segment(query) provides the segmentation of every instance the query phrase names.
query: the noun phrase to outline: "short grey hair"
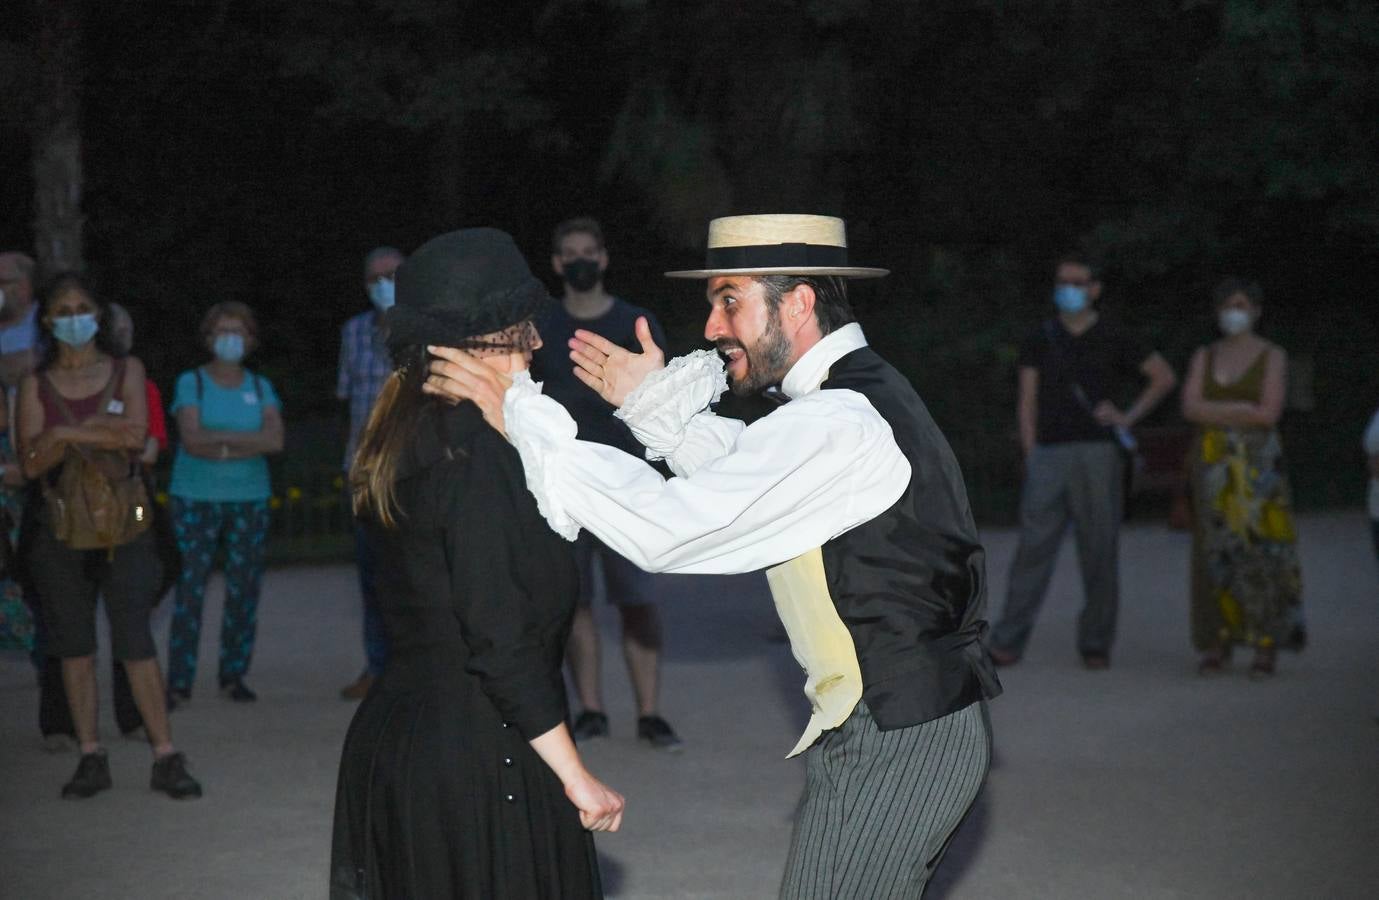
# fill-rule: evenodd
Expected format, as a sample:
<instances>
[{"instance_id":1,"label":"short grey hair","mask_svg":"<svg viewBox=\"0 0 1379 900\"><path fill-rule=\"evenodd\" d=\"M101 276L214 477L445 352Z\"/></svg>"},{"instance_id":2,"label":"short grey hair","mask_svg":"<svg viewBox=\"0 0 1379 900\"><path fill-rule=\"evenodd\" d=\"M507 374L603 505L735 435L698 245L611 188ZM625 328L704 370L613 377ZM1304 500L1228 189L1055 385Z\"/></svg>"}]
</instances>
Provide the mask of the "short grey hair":
<instances>
[{"instance_id":1,"label":"short grey hair","mask_svg":"<svg viewBox=\"0 0 1379 900\"><path fill-rule=\"evenodd\" d=\"M399 250L391 246L384 245L376 247L365 255L363 263L363 270L366 276L371 266L376 262L383 259L395 257L399 259L405 259L405 255Z\"/></svg>"},{"instance_id":2,"label":"short grey hair","mask_svg":"<svg viewBox=\"0 0 1379 900\"><path fill-rule=\"evenodd\" d=\"M17 251L0 252L0 258L9 258L13 263L20 276L33 284L36 267L36 263L31 257L24 253Z\"/></svg>"}]
</instances>

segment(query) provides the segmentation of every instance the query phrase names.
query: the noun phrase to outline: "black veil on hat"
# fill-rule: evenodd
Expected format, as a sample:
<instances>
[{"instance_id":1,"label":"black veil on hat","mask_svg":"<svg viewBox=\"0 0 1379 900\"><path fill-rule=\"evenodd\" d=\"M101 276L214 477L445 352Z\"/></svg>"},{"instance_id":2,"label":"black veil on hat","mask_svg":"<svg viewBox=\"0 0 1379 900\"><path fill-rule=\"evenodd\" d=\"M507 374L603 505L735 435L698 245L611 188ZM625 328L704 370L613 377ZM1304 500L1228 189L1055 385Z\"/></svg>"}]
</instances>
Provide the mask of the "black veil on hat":
<instances>
[{"instance_id":1,"label":"black veil on hat","mask_svg":"<svg viewBox=\"0 0 1379 900\"><path fill-rule=\"evenodd\" d=\"M478 351L489 350L507 352L530 349L537 337L529 322L552 302L543 284L532 275L526 261L510 235L496 228L480 227L449 232L429 240L404 261L396 273L396 304L386 314L387 343L395 358L406 347L431 344ZM511 329L500 342L477 340L481 336Z\"/></svg>"}]
</instances>

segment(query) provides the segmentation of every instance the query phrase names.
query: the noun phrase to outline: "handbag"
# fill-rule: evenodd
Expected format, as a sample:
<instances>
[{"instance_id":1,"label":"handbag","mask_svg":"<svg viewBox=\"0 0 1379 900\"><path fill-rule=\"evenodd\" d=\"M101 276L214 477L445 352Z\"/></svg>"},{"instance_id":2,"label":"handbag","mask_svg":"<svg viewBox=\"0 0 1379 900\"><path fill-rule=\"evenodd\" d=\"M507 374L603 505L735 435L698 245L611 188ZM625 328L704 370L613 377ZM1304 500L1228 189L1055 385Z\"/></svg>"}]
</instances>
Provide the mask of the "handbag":
<instances>
[{"instance_id":1,"label":"handbag","mask_svg":"<svg viewBox=\"0 0 1379 900\"><path fill-rule=\"evenodd\" d=\"M115 547L129 543L152 525L152 509L139 463L129 451L69 446L57 477L44 482L44 497L54 535L71 548L80 550L105 549L112 554ZM42 382L59 413L72 425L80 424L45 372ZM120 360L114 366L110 380L101 397L99 409L108 409L116 389L123 379L124 363Z\"/></svg>"}]
</instances>

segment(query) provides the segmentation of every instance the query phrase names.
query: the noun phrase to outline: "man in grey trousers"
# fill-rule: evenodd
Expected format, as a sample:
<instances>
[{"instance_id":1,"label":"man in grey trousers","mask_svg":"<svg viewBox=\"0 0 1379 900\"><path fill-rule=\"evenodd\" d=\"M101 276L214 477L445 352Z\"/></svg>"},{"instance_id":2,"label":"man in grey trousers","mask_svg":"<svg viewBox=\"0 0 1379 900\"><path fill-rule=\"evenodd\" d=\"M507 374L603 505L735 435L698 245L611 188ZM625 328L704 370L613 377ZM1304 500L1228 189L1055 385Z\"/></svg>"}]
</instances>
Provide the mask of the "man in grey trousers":
<instances>
[{"instance_id":1,"label":"man in grey trousers","mask_svg":"<svg viewBox=\"0 0 1379 900\"><path fill-rule=\"evenodd\" d=\"M1123 513L1124 455L1135 446L1130 429L1156 407L1177 383L1173 372L1162 356L1104 317L1094 308L1103 288L1091 264L1083 256L1069 255L1057 262L1053 297L1058 316L1043 321L1020 350L1018 417L1026 474L1020 509L1020 542L1011 568L1004 612L992 632L990 654L998 666L1015 664L1024 652L1048 586L1067 525L1073 523L1085 595L1077 633L1077 647L1086 668L1096 670L1108 668L1118 612L1118 532ZM1138 396L1123 410L1118 404L1138 386Z\"/></svg>"}]
</instances>

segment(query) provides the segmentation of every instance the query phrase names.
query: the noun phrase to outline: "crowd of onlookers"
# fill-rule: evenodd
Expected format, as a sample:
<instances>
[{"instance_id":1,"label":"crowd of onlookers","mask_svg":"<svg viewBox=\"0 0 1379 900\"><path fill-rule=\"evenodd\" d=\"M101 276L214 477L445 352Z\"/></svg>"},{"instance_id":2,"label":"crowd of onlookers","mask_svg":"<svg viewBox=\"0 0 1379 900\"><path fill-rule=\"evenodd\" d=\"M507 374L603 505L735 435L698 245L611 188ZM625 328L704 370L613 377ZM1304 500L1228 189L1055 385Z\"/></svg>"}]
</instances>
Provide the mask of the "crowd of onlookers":
<instances>
[{"instance_id":1,"label":"crowd of onlookers","mask_svg":"<svg viewBox=\"0 0 1379 900\"><path fill-rule=\"evenodd\" d=\"M128 734L144 733L154 754L150 786L173 797L199 797L201 788L172 742L169 712L192 695L205 589L213 561L223 558L227 589L220 635L219 684L226 697L243 702L256 699L245 680L253 653L258 595L263 571L270 491L266 455L282 450L283 427L278 398L270 382L242 365L257 343L254 311L237 302L215 304L203 316L200 336L207 360L179 376L171 406L178 437L166 505L157 504L152 470L170 443L161 395L133 350L133 324L126 310L110 303L77 273L56 273L36 292L33 261L21 253L0 254L0 375L4 380L4 506L8 520L4 597L24 599L32 622L32 656L40 684L40 727L49 750L80 747L78 769L62 790L63 797L88 797L112 785L97 726L96 611L99 598L108 619L114 674L113 694L117 723ZM155 604L175 586L167 680L160 668L149 618Z\"/></svg>"},{"instance_id":2,"label":"crowd of onlookers","mask_svg":"<svg viewBox=\"0 0 1379 900\"><path fill-rule=\"evenodd\" d=\"M248 681L271 510L267 457L283 449L282 408L272 382L243 364L259 343L255 312L240 302L217 303L203 314L199 337L206 361L178 375L169 411L176 437L166 504L154 502L153 468L170 446L162 396L133 351L133 321L77 274L57 274L38 291L33 260L11 251L0 257L0 638L30 641L40 684L40 726L49 749L80 748L80 763L63 796L89 797L112 783L96 717L96 605L101 597L110 625L115 716L121 732L145 735L154 752L151 786L174 797L199 796L200 787L172 742L168 713L193 698L207 581L215 563L224 566L225 590L216 678L223 695L236 703L256 700ZM998 665L1016 665L1027 647L1066 530L1074 531L1085 594L1076 649L1089 670L1110 666L1119 598L1118 528L1123 515L1125 473L1137 451L1134 429L1179 382L1165 358L1097 308L1103 285L1088 259L1070 255L1056 264L1052 314L1030 333L1019 353L1018 420L1026 474L1020 508L1020 537L1005 602L989 636L989 652ZM1287 354L1257 333L1264 296L1252 281L1225 279L1210 302L1221 337L1194 352L1181 387L1181 412L1196 434L1186 465L1193 511L1190 580L1191 637L1203 676L1223 671L1239 645L1252 650L1249 674L1262 679L1274 674L1279 647L1303 648L1306 638L1292 501L1277 427L1286 394ZM578 549L583 582L569 658L581 708L574 724L577 739L608 733L599 680L597 637L587 600L602 593L622 612L624 650L639 706L639 736L655 746L675 750L681 741L657 711L660 631L648 577L585 535ZM597 222L579 218L556 229L551 262L565 293L541 326L546 348L533 362L550 392L576 414L582 434L620 447L630 439L568 373L563 341L579 326L635 347L634 322L647 312L605 292L608 252ZM382 246L364 258L363 281L371 306L343 326L337 396L350 407L346 469L382 384L393 370L382 329L403 252ZM374 553L362 528L355 536L367 665L341 696L361 699L387 662L387 636L378 608ZM1377 411L1364 436L1370 475L1369 513L1379 556L1379 416ZM166 673L160 670L149 618L154 606L171 591L173 600Z\"/></svg>"},{"instance_id":3,"label":"crowd of onlookers","mask_svg":"<svg viewBox=\"0 0 1379 900\"><path fill-rule=\"evenodd\" d=\"M1020 509L1020 542L1011 568L1005 608L993 626L988 652L999 666L1019 662L1045 594L1064 532L1071 525L1076 541L1086 599L1077 627L1077 648L1087 669L1107 669L1116 632L1119 592L1118 527L1123 515L1124 475L1138 451L1133 429L1173 390L1178 378L1163 357L1095 309L1103 286L1088 259L1070 255L1057 264L1052 297L1056 314L1042 322L1022 347L1019 362L1019 424L1027 471ZM1256 282L1231 277L1219 282L1210 302L1220 338L1194 351L1181 390L1181 415L1196 431L1186 463L1191 500L1190 631L1202 676L1223 672L1238 646L1252 650L1248 673L1258 680L1274 675L1279 647L1301 650L1307 641L1292 499L1278 428L1286 393L1286 351L1257 333L1264 297Z\"/></svg>"}]
</instances>

